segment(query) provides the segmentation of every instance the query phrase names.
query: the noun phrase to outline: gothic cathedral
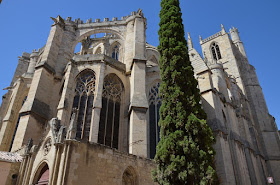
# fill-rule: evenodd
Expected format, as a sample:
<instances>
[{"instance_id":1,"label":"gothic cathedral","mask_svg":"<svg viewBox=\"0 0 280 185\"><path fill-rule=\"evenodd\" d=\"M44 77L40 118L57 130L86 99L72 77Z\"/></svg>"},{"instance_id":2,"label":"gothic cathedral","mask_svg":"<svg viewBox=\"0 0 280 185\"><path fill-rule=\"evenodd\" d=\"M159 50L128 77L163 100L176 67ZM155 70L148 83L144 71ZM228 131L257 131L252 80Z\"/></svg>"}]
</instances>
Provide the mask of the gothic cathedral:
<instances>
[{"instance_id":1,"label":"gothic cathedral","mask_svg":"<svg viewBox=\"0 0 280 185\"><path fill-rule=\"evenodd\" d=\"M141 10L121 18L88 20L84 22L79 19L73 21L69 16L66 20L59 16L55 18L46 45L29 53L23 53L19 60L17 68L8 91L4 96L0 110L0 180L5 185L78 185L155 185L151 177L151 171L155 166L153 160L160 137L158 124L161 101L159 94L159 87L161 82L158 63L159 55L156 47L149 45L146 41L146 20ZM200 38L203 56L194 49L190 35L188 33L188 45L190 57L199 86L203 107L208 116L207 121L217 139L214 147L216 151L215 164L219 179L222 185L267 185L267 178L280 185L280 138L274 118L270 115L254 67L249 64L243 44L236 28L230 29L228 34L222 25L221 31L205 39ZM75 49L78 44L79 50Z\"/></svg>"}]
</instances>

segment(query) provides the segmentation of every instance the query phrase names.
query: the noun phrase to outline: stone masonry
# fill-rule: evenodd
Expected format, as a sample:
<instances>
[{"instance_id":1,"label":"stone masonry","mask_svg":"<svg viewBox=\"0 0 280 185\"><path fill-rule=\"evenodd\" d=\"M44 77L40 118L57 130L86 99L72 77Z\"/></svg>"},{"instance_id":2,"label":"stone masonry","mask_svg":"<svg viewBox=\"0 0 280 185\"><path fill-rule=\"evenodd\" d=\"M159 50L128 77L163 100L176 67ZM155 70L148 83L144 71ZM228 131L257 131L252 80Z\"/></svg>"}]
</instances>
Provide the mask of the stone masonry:
<instances>
[{"instance_id":1,"label":"stone masonry","mask_svg":"<svg viewBox=\"0 0 280 185\"><path fill-rule=\"evenodd\" d=\"M17 152L23 156L15 184L24 185L43 183L62 185L82 184L93 185L113 184L146 185L155 184L151 177L151 171L155 166L153 159L159 139L159 129L157 125L159 117L160 98L158 94L160 81L159 56L157 49L146 42L146 20L141 9L119 19L115 17L111 20L107 18L83 21L79 19L73 20L69 17L64 19L59 16L54 19L46 45L29 53L23 53L19 60L17 69L0 108L0 151ZM193 46L190 34L188 34L188 45L190 57L202 98L201 103L208 116L207 121L214 133L216 140L214 147L216 151L215 164L220 182L224 185L260 185L267 184L267 177L273 177L275 184L280 184L280 139L275 121L269 112L253 66L248 61L245 50L237 29L232 27L228 34L222 25L221 31L205 39L200 38L203 56L199 54ZM81 46L78 51L76 47L79 42Z\"/></svg>"}]
</instances>

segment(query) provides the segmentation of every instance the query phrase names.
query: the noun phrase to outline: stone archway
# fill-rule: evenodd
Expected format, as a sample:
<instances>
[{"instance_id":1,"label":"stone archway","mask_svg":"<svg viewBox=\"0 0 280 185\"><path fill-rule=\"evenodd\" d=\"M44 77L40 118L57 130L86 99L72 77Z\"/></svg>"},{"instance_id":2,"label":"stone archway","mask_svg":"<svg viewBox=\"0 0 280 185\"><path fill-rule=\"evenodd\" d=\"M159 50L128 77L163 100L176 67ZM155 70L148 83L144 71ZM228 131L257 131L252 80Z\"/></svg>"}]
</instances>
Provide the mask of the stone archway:
<instances>
[{"instance_id":1,"label":"stone archway","mask_svg":"<svg viewBox=\"0 0 280 185\"><path fill-rule=\"evenodd\" d=\"M138 180L136 172L133 167L129 166L124 172L122 178L122 185L138 185Z\"/></svg>"},{"instance_id":2,"label":"stone archway","mask_svg":"<svg viewBox=\"0 0 280 185\"><path fill-rule=\"evenodd\" d=\"M45 164L41 166L43 166L40 171L38 169L37 175L38 175L34 182L35 185L48 185L49 183L49 168L47 164L45 163Z\"/></svg>"}]
</instances>

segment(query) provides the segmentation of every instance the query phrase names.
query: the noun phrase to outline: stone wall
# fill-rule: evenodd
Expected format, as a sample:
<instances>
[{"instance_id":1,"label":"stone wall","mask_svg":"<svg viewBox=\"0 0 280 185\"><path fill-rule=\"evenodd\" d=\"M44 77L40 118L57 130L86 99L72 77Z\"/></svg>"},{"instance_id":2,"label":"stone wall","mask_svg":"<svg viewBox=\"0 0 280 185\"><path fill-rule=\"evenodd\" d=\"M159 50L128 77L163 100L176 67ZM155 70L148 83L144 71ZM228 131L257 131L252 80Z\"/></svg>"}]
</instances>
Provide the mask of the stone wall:
<instances>
[{"instance_id":1,"label":"stone wall","mask_svg":"<svg viewBox=\"0 0 280 185\"><path fill-rule=\"evenodd\" d=\"M124 171L129 167L133 168L136 174L137 179L137 185L150 185L155 184L151 177L151 171L155 166L153 161L148 159L143 158L133 155L119 152L119 151L97 144L82 143L76 142L71 142L71 146L68 165L67 168L65 180L65 184L70 185L82 184L93 185L109 185L107 184L121 185Z\"/></svg>"}]
</instances>

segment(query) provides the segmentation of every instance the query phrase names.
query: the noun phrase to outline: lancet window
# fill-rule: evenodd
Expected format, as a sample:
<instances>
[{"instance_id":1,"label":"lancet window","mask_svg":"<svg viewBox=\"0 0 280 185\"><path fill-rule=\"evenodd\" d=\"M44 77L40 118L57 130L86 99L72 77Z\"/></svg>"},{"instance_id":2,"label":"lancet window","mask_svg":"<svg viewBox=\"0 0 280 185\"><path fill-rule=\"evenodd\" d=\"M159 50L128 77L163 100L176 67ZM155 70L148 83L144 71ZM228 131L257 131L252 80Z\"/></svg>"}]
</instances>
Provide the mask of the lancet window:
<instances>
[{"instance_id":1,"label":"lancet window","mask_svg":"<svg viewBox=\"0 0 280 185\"><path fill-rule=\"evenodd\" d=\"M117 45L115 45L112 50L112 58L117 59L115 60L119 60L119 46Z\"/></svg>"},{"instance_id":2,"label":"lancet window","mask_svg":"<svg viewBox=\"0 0 280 185\"><path fill-rule=\"evenodd\" d=\"M102 97L102 107L100 115L100 122L99 127L98 142L107 146L118 149L119 132L120 116L120 112L122 96L124 90L123 85L120 79L114 74L110 74L105 77L104 81Z\"/></svg>"},{"instance_id":3,"label":"lancet window","mask_svg":"<svg viewBox=\"0 0 280 185\"><path fill-rule=\"evenodd\" d=\"M211 49L212 55L214 60L218 60L222 58L221 55L220 50L218 44L214 43L211 45Z\"/></svg>"},{"instance_id":4,"label":"lancet window","mask_svg":"<svg viewBox=\"0 0 280 185\"><path fill-rule=\"evenodd\" d=\"M152 86L149 92L149 145L150 157L151 159L154 158L156 151L156 147L159 141L160 137L159 138L160 129L158 125L159 117L159 111L161 104L161 100L159 96L159 91L160 83L156 83L156 84Z\"/></svg>"},{"instance_id":5,"label":"lancet window","mask_svg":"<svg viewBox=\"0 0 280 185\"><path fill-rule=\"evenodd\" d=\"M96 78L94 72L93 72L89 70L88 70L81 72L77 79L75 91L75 95L73 103L73 108L77 108L77 119L76 117L77 127L76 138L79 139L84 139L88 140L89 138L90 129L92 114L93 105L95 88L95 80Z\"/></svg>"}]
</instances>

